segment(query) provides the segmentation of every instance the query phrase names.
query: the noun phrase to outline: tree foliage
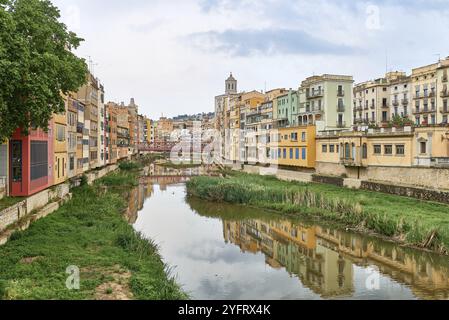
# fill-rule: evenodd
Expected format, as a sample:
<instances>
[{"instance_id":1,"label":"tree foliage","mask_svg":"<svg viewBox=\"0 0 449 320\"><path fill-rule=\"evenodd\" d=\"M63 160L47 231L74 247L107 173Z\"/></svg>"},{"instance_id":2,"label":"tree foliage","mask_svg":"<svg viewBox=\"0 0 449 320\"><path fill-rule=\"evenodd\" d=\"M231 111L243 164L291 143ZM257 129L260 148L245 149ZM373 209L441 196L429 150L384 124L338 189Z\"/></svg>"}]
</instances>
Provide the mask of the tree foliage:
<instances>
[{"instance_id":1,"label":"tree foliage","mask_svg":"<svg viewBox=\"0 0 449 320\"><path fill-rule=\"evenodd\" d=\"M26 134L31 127L38 127L46 129L53 114L64 111L64 102L61 94L67 94L71 91L76 91L86 81L87 67L84 59L79 58L71 51L77 48L83 40L74 33L69 31L64 23L60 22L60 11L47 0L0 0L0 141L11 136L16 129L21 128Z\"/></svg>"}]
</instances>

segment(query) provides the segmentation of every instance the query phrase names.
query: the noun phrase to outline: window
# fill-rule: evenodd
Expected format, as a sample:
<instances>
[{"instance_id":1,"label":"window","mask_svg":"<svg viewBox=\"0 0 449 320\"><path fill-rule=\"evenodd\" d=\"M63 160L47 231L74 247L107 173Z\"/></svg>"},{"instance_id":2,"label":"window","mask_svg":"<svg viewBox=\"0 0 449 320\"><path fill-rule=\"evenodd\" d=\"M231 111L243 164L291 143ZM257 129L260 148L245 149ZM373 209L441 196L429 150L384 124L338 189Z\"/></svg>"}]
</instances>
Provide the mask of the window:
<instances>
[{"instance_id":1,"label":"window","mask_svg":"<svg viewBox=\"0 0 449 320\"><path fill-rule=\"evenodd\" d=\"M307 152L306 148L302 148L302 160L306 160Z\"/></svg>"},{"instance_id":2,"label":"window","mask_svg":"<svg viewBox=\"0 0 449 320\"><path fill-rule=\"evenodd\" d=\"M280 160L281 156L281 150L279 147L278 152L278 157Z\"/></svg>"},{"instance_id":3,"label":"window","mask_svg":"<svg viewBox=\"0 0 449 320\"><path fill-rule=\"evenodd\" d=\"M48 176L48 143L45 141L31 141L31 157L30 161L31 181L36 180Z\"/></svg>"},{"instance_id":4,"label":"window","mask_svg":"<svg viewBox=\"0 0 449 320\"><path fill-rule=\"evenodd\" d=\"M300 153L299 148L296 148L296 160L299 160L300 158Z\"/></svg>"},{"instance_id":5,"label":"window","mask_svg":"<svg viewBox=\"0 0 449 320\"><path fill-rule=\"evenodd\" d=\"M287 157L287 151L285 147L283 150L283 158L286 159Z\"/></svg>"},{"instance_id":6,"label":"window","mask_svg":"<svg viewBox=\"0 0 449 320\"><path fill-rule=\"evenodd\" d=\"M363 159L367 159L368 157L368 152L367 145L365 142L362 147L362 157Z\"/></svg>"},{"instance_id":7,"label":"window","mask_svg":"<svg viewBox=\"0 0 449 320\"><path fill-rule=\"evenodd\" d=\"M294 141L298 141L298 133L291 133L291 140Z\"/></svg>"},{"instance_id":8,"label":"window","mask_svg":"<svg viewBox=\"0 0 449 320\"><path fill-rule=\"evenodd\" d=\"M305 142L306 140L306 132L302 132L302 142Z\"/></svg>"},{"instance_id":9,"label":"window","mask_svg":"<svg viewBox=\"0 0 449 320\"><path fill-rule=\"evenodd\" d=\"M420 153L422 154L426 154L427 152L427 143L425 142L420 142Z\"/></svg>"},{"instance_id":10,"label":"window","mask_svg":"<svg viewBox=\"0 0 449 320\"><path fill-rule=\"evenodd\" d=\"M322 151L323 153L327 153L327 144L323 144L322 147Z\"/></svg>"},{"instance_id":11,"label":"window","mask_svg":"<svg viewBox=\"0 0 449 320\"><path fill-rule=\"evenodd\" d=\"M329 151L330 153L334 153L335 151L335 145L331 144L330 146L329 144Z\"/></svg>"},{"instance_id":12,"label":"window","mask_svg":"<svg viewBox=\"0 0 449 320\"><path fill-rule=\"evenodd\" d=\"M381 153L381 145L374 145L374 154L380 155Z\"/></svg>"},{"instance_id":13,"label":"window","mask_svg":"<svg viewBox=\"0 0 449 320\"><path fill-rule=\"evenodd\" d=\"M396 145L396 155L405 155L405 145Z\"/></svg>"},{"instance_id":14,"label":"window","mask_svg":"<svg viewBox=\"0 0 449 320\"><path fill-rule=\"evenodd\" d=\"M349 159L350 157L350 147L349 143L346 143L345 145L345 149L344 158Z\"/></svg>"},{"instance_id":15,"label":"window","mask_svg":"<svg viewBox=\"0 0 449 320\"><path fill-rule=\"evenodd\" d=\"M290 159L293 159L293 148L290 148L289 152L290 150Z\"/></svg>"},{"instance_id":16,"label":"window","mask_svg":"<svg viewBox=\"0 0 449 320\"><path fill-rule=\"evenodd\" d=\"M65 126L57 125L56 130L56 137L57 141L61 142L65 141Z\"/></svg>"},{"instance_id":17,"label":"window","mask_svg":"<svg viewBox=\"0 0 449 320\"><path fill-rule=\"evenodd\" d=\"M71 155L69 161L69 170L71 170L71 171L75 169L75 159L74 155Z\"/></svg>"},{"instance_id":18,"label":"window","mask_svg":"<svg viewBox=\"0 0 449 320\"><path fill-rule=\"evenodd\" d=\"M18 141L12 141L10 142L11 148L11 161L12 177L12 181L15 182L21 182L22 180L22 142L17 140Z\"/></svg>"},{"instance_id":19,"label":"window","mask_svg":"<svg viewBox=\"0 0 449 320\"><path fill-rule=\"evenodd\" d=\"M387 155L391 155L393 154L393 150L392 145L385 145L384 148L384 154Z\"/></svg>"}]
</instances>

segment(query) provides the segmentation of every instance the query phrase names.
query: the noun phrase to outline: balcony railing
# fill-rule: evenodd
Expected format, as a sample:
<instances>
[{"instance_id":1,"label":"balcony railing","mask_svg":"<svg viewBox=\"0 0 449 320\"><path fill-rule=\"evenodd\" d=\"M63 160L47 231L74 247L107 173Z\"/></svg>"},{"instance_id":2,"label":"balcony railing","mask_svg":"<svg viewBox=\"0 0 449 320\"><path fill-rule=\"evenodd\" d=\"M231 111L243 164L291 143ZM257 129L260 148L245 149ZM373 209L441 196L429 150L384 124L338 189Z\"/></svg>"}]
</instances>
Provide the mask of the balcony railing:
<instances>
[{"instance_id":1,"label":"balcony railing","mask_svg":"<svg viewBox=\"0 0 449 320\"><path fill-rule=\"evenodd\" d=\"M432 113L436 111L436 108L434 107L430 108L426 107L422 108L423 109L419 108L415 108L414 110L414 113Z\"/></svg>"},{"instance_id":2,"label":"balcony railing","mask_svg":"<svg viewBox=\"0 0 449 320\"><path fill-rule=\"evenodd\" d=\"M386 104L382 104L382 108L389 108L389 104L387 102Z\"/></svg>"},{"instance_id":3,"label":"balcony railing","mask_svg":"<svg viewBox=\"0 0 449 320\"><path fill-rule=\"evenodd\" d=\"M393 100L392 102L393 106L399 106L399 100Z\"/></svg>"},{"instance_id":4,"label":"balcony railing","mask_svg":"<svg viewBox=\"0 0 449 320\"><path fill-rule=\"evenodd\" d=\"M402 99L401 101L402 105L408 105L409 101L408 99Z\"/></svg>"},{"instance_id":5,"label":"balcony railing","mask_svg":"<svg viewBox=\"0 0 449 320\"><path fill-rule=\"evenodd\" d=\"M449 158L447 157L440 157L438 158L433 158L431 159L431 163L435 166L445 167L449 167Z\"/></svg>"},{"instance_id":6,"label":"balcony railing","mask_svg":"<svg viewBox=\"0 0 449 320\"><path fill-rule=\"evenodd\" d=\"M341 158L340 159L340 163L345 166L348 167L361 167L365 165L359 160L355 159L352 157L347 158L343 157Z\"/></svg>"},{"instance_id":7,"label":"balcony railing","mask_svg":"<svg viewBox=\"0 0 449 320\"><path fill-rule=\"evenodd\" d=\"M375 109L375 104L371 104L370 107L371 109Z\"/></svg>"},{"instance_id":8,"label":"balcony railing","mask_svg":"<svg viewBox=\"0 0 449 320\"><path fill-rule=\"evenodd\" d=\"M345 95L345 91L343 90L338 90L337 92L337 96L340 97L344 97Z\"/></svg>"},{"instance_id":9,"label":"balcony railing","mask_svg":"<svg viewBox=\"0 0 449 320\"><path fill-rule=\"evenodd\" d=\"M337 111L340 112L345 112L345 106L343 105L338 105L337 107Z\"/></svg>"},{"instance_id":10,"label":"balcony railing","mask_svg":"<svg viewBox=\"0 0 449 320\"><path fill-rule=\"evenodd\" d=\"M315 91L310 91L307 96L307 98L313 98L320 97L324 96L324 90L313 90Z\"/></svg>"},{"instance_id":11,"label":"balcony railing","mask_svg":"<svg viewBox=\"0 0 449 320\"><path fill-rule=\"evenodd\" d=\"M445 75L442 77L442 81L443 83L448 82L448 77L449 76Z\"/></svg>"},{"instance_id":12,"label":"balcony railing","mask_svg":"<svg viewBox=\"0 0 449 320\"><path fill-rule=\"evenodd\" d=\"M440 95L442 98L447 97L449 97L449 90L444 90L442 91L441 91Z\"/></svg>"},{"instance_id":13,"label":"balcony railing","mask_svg":"<svg viewBox=\"0 0 449 320\"><path fill-rule=\"evenodd\" d=\"M449 107L441 107L440 110L441 113L449 113Z\"/></svg>"},{"instance_id":14,"label":"balcony railing","mask_svg":"<svg viewBox=\"0 0 449 320\"><path fill-rule=\"evenodd\" d=\"M345 128L346 126L346 122L342 121L337 121L336 124L337 128Z\"/></svg>"}]
</instances>

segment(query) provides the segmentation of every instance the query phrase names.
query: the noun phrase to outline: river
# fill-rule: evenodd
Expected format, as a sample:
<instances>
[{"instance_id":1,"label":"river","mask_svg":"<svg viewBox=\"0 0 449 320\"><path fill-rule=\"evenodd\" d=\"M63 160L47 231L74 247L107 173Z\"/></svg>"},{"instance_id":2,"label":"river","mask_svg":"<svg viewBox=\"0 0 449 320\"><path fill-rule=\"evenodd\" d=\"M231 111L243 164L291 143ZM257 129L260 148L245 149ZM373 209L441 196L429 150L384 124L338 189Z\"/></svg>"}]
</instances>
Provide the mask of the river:
<instances>
[{"instance_id":1,"label":"river","mask_svg":"<svg viewBox=\"0 0 449 320\"><path fill-rule=\"evenodd\" d=\"M329 226L290 218L261 210L226 204L219 204L186 197L185 177L172 174L165 176L142 178L140 186L130 192L129 222L133 224L136 230L153 239L159 244L161 256L167 264L173 267L172 271L183 288L194 299L262 299L447 299L449 295L449 258L400 246L377 238L339 230Z\"/></svg>"}]
</instances>

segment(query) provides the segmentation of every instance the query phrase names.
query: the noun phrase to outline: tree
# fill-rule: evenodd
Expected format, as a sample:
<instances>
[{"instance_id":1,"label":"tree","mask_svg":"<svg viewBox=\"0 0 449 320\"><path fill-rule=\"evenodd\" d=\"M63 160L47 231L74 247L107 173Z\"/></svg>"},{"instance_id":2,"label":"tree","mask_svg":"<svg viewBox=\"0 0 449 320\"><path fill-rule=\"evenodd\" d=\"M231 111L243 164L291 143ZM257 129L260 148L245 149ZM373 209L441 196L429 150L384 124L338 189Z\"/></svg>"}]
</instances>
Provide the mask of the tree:
<instances>
[{"instance_id":1,"label":"tree","mask_svg":"<svg viewBox=\"0 0 449 320\"><path fill-rule=\"evenodd\" d=\"M74 33L67 30L66 25L59 21L61 12L47 0L0 0L0 141L10 137L17 128L21 128L26 135L31 127L38 127L46 130L53 113L64 112L64 103L61 93L66 94L76 90L86 82L87 67L84 59L79 58L71 51L77 48L83 40Z\"/></svg>"},{"instance_id":2,"label":"tree","mask_svg":"<svg viewBox=\"0 0 449 320\"><path fill-rule=\"evenodd\" d=\"M413 124L413 123L409 118L400 116L401 115L394 115L389 123L389 126L392 127L394 126L397 127L412 126Z\"/></svg>"}]
</instances>

